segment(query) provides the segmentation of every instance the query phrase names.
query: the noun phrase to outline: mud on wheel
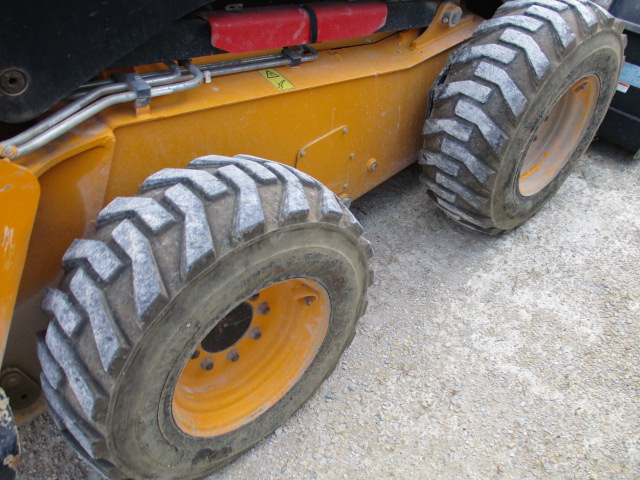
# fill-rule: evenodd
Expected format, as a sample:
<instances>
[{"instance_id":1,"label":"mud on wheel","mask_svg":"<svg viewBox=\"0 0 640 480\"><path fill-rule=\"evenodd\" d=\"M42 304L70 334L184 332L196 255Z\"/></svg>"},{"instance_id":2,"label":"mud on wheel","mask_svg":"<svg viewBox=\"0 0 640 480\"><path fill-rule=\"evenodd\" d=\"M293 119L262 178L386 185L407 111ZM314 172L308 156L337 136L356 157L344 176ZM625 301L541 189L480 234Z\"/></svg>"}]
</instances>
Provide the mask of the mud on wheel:
<instances>
[{"instance_id":1,"label":"mud on wheel","mask_svg":"<svg viewBox=\"0 0 640 480\"><path fill-rule=\"evenodd\" d=\"M557 191L589 144L604 116L615 90L623 57L624 39L621 35L622 26L603 9L585 0L513 0L499 8L494 18L485 22L478 28L469 42L453 54L432 92L432 111L424 126L425 144L420 161L423 166L423 178L433 199L451 218L468 227L487 233L497 233L515 228L536 213Z\"/></svg>"},{"instance_id":2,"label":"mud on wheel","mask_svg":"<svg viewBox=\"0 0 640 480\"><path fill-rule=\"evenodd\" d=\"M332 371L354 335L356 320L364 313L371 274L368 268L370 244L361 237L362 228L331 192L311 178L293 168L251 157L208 156L194 160L187 169L165 169L145 180L137 197L115 199L100 214L95 238L75 241L62 259L66 273L59 289L47 291L43 305L51 320L47 333L39 338L38 347L43 370L42 385L54 419L76 450L108 478L163 479L193 479L202 477L226 464L271 432L302 405Z\"/></svg>"}]
</instances>

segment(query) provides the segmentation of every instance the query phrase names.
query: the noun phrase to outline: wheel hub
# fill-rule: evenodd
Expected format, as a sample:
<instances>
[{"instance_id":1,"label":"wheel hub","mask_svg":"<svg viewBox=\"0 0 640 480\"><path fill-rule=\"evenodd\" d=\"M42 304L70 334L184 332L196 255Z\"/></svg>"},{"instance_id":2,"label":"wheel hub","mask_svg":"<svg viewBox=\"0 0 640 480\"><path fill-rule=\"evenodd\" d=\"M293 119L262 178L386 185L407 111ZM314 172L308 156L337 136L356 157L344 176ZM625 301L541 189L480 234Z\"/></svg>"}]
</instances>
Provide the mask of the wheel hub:
<instances>
[{"instance_id":1,"label":"wheel hub","mask_svg":"<svg viewBox=\"0 0 640 480\"><path fill-rule=\"evenodd\" d=\"M519 191L522 196L526 197L534 195L543 190L556 177L569 161L583 137L582 132L590 125L597 103L600 86L600 80L593 74L582 78L573 84L558 100L549 112L543 123L539 126L527 151L519 176Z\"/></svg>"},{"instance_id":2,"label":"wheel hub","mask_svg":"<svg viewBox=\"0 0 640 480\"><path fill-rule=\"evenodd\" d=\"M210 437L230 432L251 421L280 400L300 378L314 359L328 330L330 311L329 297L321 285L311 280L293 279L269 286L240 303L216 324L194 348L193 353L184 366L173 393L172 411L175 423L185 433L198 437Z\"/></svg>"},{"instance_id":3,"label":"wheel hub","mask_svg":"<svg viewBox=\"0 0 640 480\"><path fill-rule=\"evenodd\" d=\"M230 347L239 341L244 335L250 327L253 317L253 307L247 302L243 302L220 321L201 342L202 349L207 353L216 353L224 350Z\"/></svg>"}]
</instances>

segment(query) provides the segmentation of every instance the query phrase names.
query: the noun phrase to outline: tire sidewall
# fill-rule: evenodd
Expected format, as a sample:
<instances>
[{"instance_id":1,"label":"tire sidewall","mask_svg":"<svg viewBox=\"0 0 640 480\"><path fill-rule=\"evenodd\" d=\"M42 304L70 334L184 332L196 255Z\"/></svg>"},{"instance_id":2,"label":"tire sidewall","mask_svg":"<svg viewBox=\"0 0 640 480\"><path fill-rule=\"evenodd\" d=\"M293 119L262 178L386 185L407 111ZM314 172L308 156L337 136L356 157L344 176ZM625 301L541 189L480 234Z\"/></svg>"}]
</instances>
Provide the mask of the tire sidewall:
<instances>
[{"instance_id":1,"label":"tire sidewall","mask_svg":"<svg viewBox=\"0 0 640 480\"><path fill-rule=\"evenodd\" d=\"M208 474L229 462L278 427L306 401L333 370L342 352L350 343L365 300L367 269L367 261L358 246L357 240L335 226L322 224L307 224L278 229L242 246L220 260L185 287L152 323L126 364L118 380L107 418L107 429L113 432L109 447L123 463L121 469L136 478L161 479L167 464L171 466L172 478L194 478ZM183 367L199 342L221 318L244 299L272 284L294 278L309 278L323 286L329 295L331 310L328 330L316 356L309 367L295 385L274 405L249 423L229 433L211 438L196 438L183 433L172 419L172 392Z\"/></svg>"},{"instance_id":2,"label":"tire sidewall","mask_svg":"<svg viewBox=\"0 0 640 480\"><path fill-rule=\"evenodd\" d=\"M540 210L561 186L589 145L606 113L610 101L615 91L617 82L612 82L610 78L617 78L621 61L622 49L618 35L608 31L602 31L582 42L570 53L539 88L534 98L529 99L528 106L502 158L516 160L502 162L497 174L492 200L492 213L497 227L503 230L510 230L521 224ZM600 92L590 125L582 133L582 138L572 155L554 179L538 193L526 197L521 194L519 188L519 177L525 157L538 129L555 104L572 85L582 78L592 73L600 79Z\"/></svg>"}]
</instances>

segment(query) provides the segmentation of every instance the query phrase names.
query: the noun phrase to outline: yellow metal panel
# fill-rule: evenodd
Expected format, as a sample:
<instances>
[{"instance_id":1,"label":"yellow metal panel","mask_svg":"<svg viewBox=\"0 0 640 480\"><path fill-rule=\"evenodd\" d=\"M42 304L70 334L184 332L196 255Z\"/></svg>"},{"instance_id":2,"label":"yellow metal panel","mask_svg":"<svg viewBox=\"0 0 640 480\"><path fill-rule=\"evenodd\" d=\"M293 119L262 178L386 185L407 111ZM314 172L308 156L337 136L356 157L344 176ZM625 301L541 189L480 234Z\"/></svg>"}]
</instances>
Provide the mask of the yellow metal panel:
<instances>
[{"instance_id":1,"label":"yellow metal panel","mask_svg":"<svg viewBox=\"0 0 640 480\"><path fill-rule=\"evenodd\" d=\"M40 192L38 181L32 173L20 166L5 162L0 162L0 312L0 363L3 358L14 306L27 252L30 237L38 203Z\"/></svg>"},{"instance_id":2,"label":"yellow metal panel","mask_svg":"<svg viewBox=\"0 0 640 480\"><path fill-rule=\"evenodd\" d=\"M60 258L73 240L82 237L93 228L97 216L104 205L104 193L109 176L111 159L115 139L112 133L105 125L95 120L89 122L91 129L82 131L83 135L78 135L78 131L67 134L58 141L47 145L47 162L33 162L30 167L37 171L42 192L32 236L32 241L26 261L26 267L20 287L19 303L40 292L42 288L52 282L60 270Z\"/></svg>"},{"instance_id":3,"label":"yellow metal panel","mask_svg":"<svg viewBox=\"0 0 640 480\"><path fill-rule=\"evenodd\" d=\"M355 199L416 160L422 142L421 135L429 89L448 56L448 50L427 58L422 50L410 48L420 33L414 30L390 36L373 44L319 52L318 60L293 68L282 68L277 70L297 88L280 92L257 71L216 78L195 90L177 96L154 99L149 116L145 118L136 117L131 106L121 106L102 118L114 131L117 141L106 199L133 194L145 177L162 168L184 166L195 157L213 153L225 155L250 154L297 166L299 149L343 125L347 125L357 143L355 162L350 157L325 155L322 168L339 176L330 181L327 173L321 179L331 184L335 193ZM334 181L349 175L348 189L339 188L345 184ZM379 168L373 171L365 166L374 157ZM469 36L474 28L467 26L460 35ZM299 164L304 172L308 165ZM328 151L334 148L325 142ZM307 173L318 172L317 167Z\"/></svg>"}]
</instances>

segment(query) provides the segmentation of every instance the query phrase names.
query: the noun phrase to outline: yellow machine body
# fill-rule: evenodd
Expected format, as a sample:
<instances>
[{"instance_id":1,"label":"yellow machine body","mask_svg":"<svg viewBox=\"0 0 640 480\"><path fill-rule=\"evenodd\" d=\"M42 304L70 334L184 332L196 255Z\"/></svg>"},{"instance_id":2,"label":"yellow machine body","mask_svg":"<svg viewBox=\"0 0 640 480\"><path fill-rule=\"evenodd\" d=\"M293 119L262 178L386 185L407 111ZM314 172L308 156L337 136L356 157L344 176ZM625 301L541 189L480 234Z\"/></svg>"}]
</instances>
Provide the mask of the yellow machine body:
<instances>
[{"instance_id":1,"label":"yellow machine body","mask_svg":"<svg viewBox=\"0 0 640 480\"><path fill-rule=\"evenodd\" d=\"M194 90L152 99L151 105L137 110L130 103L112 107L32 154L2 166L0 189L7 184L6 175L22 175L21 194L0 194L2 221L10 210L15 227L15 255L3 272L0 335L4 338L11 325L3 366L18 366L35 379L38 371L33 335L46 327L46 319L39 310L43 290L61 276L61 257L72 241L93 230L98 212L115 197L134 195L144 179L160 169L185 167L195 157L212 154L226 155L249 154L291 165L323 182L342 199L355 200L416 160L422 144L422 131L430 88L454 47L469 38L481 19L473 15L464 16L454 28L440 21L449 6L445 3L427 31L412 30L390 34L378 34L345 42L315 45L320 53L316 60L299 66L240 73L210 79ZM195 65L239 58L227 54L194 60ZM146 66L137 70L144 73L158 66ZM31 222L33 230L27 250ZM38 184L41 192L38 203ZM16 306L12 314L13 298Z\"/></svg>"}]
</instances>

